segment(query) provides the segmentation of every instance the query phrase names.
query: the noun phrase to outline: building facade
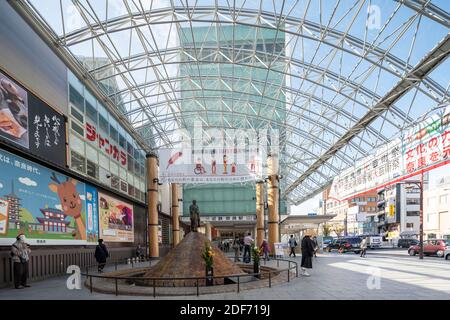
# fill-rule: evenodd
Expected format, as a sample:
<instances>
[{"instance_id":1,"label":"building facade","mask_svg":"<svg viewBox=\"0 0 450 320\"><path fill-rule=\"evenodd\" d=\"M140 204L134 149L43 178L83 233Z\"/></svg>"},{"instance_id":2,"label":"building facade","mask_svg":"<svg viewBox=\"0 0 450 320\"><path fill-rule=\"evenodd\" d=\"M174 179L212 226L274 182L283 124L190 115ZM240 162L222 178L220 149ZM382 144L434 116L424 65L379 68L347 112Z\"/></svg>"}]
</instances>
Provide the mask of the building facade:
<instances>
[{"instance_id":1,"label":"building facade","mask_svg":"<svg viewBox=\"0 0 450 320\"><path fill-rule=\"evenodd\" d=\"M450 239L450 175L437 181L436 185L426 191L424 197L425 201L424 216L424 235L426 239Z\"/></svg>"}]
</instances>

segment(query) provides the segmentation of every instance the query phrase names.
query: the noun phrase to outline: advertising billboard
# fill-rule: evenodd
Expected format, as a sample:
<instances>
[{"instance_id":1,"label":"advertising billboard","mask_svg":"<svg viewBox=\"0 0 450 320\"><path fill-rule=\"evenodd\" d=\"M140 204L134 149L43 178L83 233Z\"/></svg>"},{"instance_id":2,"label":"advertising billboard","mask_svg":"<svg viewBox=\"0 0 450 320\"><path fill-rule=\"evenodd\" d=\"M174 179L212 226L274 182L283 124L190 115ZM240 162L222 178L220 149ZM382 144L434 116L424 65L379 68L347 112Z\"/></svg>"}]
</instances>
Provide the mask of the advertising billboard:
<instances>
[{"instance_id":1,"label":"advertising billboard","mask_svg":"<svg viewBox=\"0 0 450 320\"><path fill-rule=\"evenodd\" d=\"M231 149L231 150L216 148L218 149L207 149L194 151L189 149L178 150L174 149L159 149L159 159L160 163L159 170L159 179L161 183L235 183L251 181L255 181L262 176L262 163L255 154L245 159L245 150Z\"/></svg>"},{"instance_id":2,"label":"advertising billboard","mask_svg":"<svg viewBox=\"0 0 450 320\"><path fill-rule=\"evenodd\" d=\"M0 225L7 226L0 234L0 245L10 245L19 232L24 232L30 244L51 245L83 244L96 243L88 237L86 225L86 195L85 184L58 172L49 169L0 149L0 199L2 204L7 203L5 215L5 206L0 206Z\"/></svg>"},{"instance_id":3,"label":"advertising billboard","mask_svg":"<svg viewBox=\"0 0 450 320\"><path fill-rule=\"evenodd\" d=\"M28 149L29 145L29 137L28 132L29 128L28 111L28 92L12 79L0 72L0 137L8 140L13 143Z\"/></svg>"},{"instance_id":4,"label":"advertising billboard","mask_svg":"<svg viewBox=\"0 0 450 320\"><path fill-rule=\"evenodd\" d=\"M66 139L65 120L63 116L55 111L32 93L26 90L11 78L0 71L0 138L26 149L31 153L64 167L66 163Z\"/></svg>"},{"instance_id":5,"label":"advertising billboard","mask_svg":"<svg viewBox=\"0 0 450 320\"><path fill-rule=\"evenodd\" d=\"M133 205L100 192L98 192L99 217L100 233L100 238L107 242L134 242L134 224Z\"/></svg>"}]
</instances>

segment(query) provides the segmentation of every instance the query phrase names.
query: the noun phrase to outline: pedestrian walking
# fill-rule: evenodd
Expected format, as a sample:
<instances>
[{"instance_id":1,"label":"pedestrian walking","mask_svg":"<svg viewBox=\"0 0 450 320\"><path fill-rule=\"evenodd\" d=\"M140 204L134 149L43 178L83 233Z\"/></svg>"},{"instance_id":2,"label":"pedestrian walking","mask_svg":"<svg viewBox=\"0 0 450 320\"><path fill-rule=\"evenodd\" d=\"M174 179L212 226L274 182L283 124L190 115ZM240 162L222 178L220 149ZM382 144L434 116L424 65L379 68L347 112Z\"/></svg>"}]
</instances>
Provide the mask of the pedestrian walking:
<instances>
[{"instance_id":1,"label":"pedestrian walking","mask_svg":"<svg viewBox=\"0 0 450 320\"><path fill-rule=\"evenodd\" d=\"M12 260L14 265L14 284L16 289L22 289L26 287L31 287L27 283L28 273L29 257L31 252L29 244L25 243L26 239L24 233L19 233L16 240L12 246L11 251Z\"/></svg>"},{"instance_id":2,"label":"pedestrian walking","mask_svg":"<svg viewBox=\"0 0 450 320\"><path fill-rule=\"evenodd\" d=\"M318 258L317 257L317 255L316 254L319 249L318 240L317 242L317 238L315 235L312 239L312 240L314 244L314 257Z\"/></svg>"},{"instance_id":3,"label":"pedestrian walking","mask_svg":"<svg viewBox=\"0 0 450 320\"><path fill-rule=\"evenodd\" d=\"M268 242L266 239L263 239L263 240L260 247L262 250L264 256L264 260L267 261L269 261L269 256L270 250Z\"/></svg>"},{"instance_id":4,"label":"pedestrian walking","mask_svg":"<svg viewBox=\"0 0 450 320\"><path fill-rule=\"evenodd\" d=\"M368 240L367 237L364 237L361 242L360 245L361 252L360 253L360 257L366 257L367 245Z\"/></svg>"},{"instance_id":5,"label":"pedestrian walking","mask_svg":"<svg viewBox=\"0 0 450 320\"><path fill-rule=\"evenodd\" d=\"M310 237L310 234L307 233L302 240L301 244L302 256L301 264L302 274L304 276L310 276L310 274L305 270L307 269L311 269L312 267L312 259L314 252L314 243Z\"/></svg>"},{"instance_id":6,"label":"pedestrian walking","mask_svg":"<svg viewBox=\"0 0 450 320\"><path fill-rule=\"evenodd\" d=\"M240 242L239 237L236 236L233 242L233 243L232 247L235 253L235 256L234 261L236 262L240 261L240 257L239 259L240 253Z\"/></svg>"},{"instance_id":7,"label":"pedestrian walking","mask_svg":"<svg viewBox=\"0 0 450 320\"><path fill-rule=\"evenodd\" d=\"M294 258L296 257L295 250L295 248L297 245L296 239L291 234L289 241L288 239L288 244L290 248L289 258L290 257L291 257L292 254Z\"/></svg>"},{"instance_id":8,"label":"pedestrian walking","mask_svg":"<svg viewBox=\"0 0 450 320\"><path fill-rule=\"evenodd\" d=\"M246 237L244 237L244 251L243 258L244 262L249 263L251 260L251 247L253 240L251 236L251 235L250 231Z\"/></svg>"},{"instance_id":9,"label":"pedestrian walking","mask_svg":"<svg viewBox=\"0 0 450 320\"><path fill-rule=\"evenodd\" d=\"M140 244L139 243L136 249L136 257L137 257L139 261L144 261L144 250Z\"/></svg>"},{"instance_id":10,"label":"pedestrian walking","mask_svg":"<svg viewBox=\"0 0 450 320\"><path fill-rule=\"evenodd\" d=\"M106 264L106 261L109 256L109 253L104 243L103 244L103 239L99 239L98 241L98 245L96 247L95 254L95 258L98 263L98 272L101 273L102 273L104 268Z\"/></svg>"}]
</instances>

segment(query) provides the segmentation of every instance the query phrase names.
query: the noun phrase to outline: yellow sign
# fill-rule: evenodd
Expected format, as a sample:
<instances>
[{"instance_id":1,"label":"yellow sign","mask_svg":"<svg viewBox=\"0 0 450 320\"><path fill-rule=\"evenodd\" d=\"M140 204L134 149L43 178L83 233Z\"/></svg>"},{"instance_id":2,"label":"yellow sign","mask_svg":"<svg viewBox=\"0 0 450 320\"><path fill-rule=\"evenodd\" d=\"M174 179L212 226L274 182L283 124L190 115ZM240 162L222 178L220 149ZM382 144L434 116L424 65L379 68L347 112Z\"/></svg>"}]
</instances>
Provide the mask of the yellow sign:
<instances>
[{"instance_id":1,"label":"yellow sign","mask_svg":"<svg viewBox=\"0 0 450 320\"><path fill-rule=\"evenodd\" d=\"M393 218L395 215L395 206L396 205L392 204L390 205L389 206L389 217Z\"/></svg>"}]
</instances>

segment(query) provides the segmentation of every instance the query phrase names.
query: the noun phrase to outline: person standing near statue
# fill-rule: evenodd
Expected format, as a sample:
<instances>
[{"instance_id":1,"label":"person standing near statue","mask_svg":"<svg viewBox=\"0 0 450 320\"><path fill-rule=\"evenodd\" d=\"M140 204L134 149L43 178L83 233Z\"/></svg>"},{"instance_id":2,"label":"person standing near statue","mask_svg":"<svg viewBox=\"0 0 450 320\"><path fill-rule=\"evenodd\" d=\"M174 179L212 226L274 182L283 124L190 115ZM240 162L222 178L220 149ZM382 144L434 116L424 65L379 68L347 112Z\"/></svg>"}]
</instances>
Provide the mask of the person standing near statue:
<instances>
[{"instance_id":1,"label":"person standing near statue","mask_svg":"<svg viewBox=\"0 0 450 320\"><path fill-rule=\"evenodd\" d=\"M200 215L199 208L196 203L196 200L193 200L192 203L189 208L190 213L191 229L192 232L197 232L200 225Z\"/></svg>"}]
</instances>

